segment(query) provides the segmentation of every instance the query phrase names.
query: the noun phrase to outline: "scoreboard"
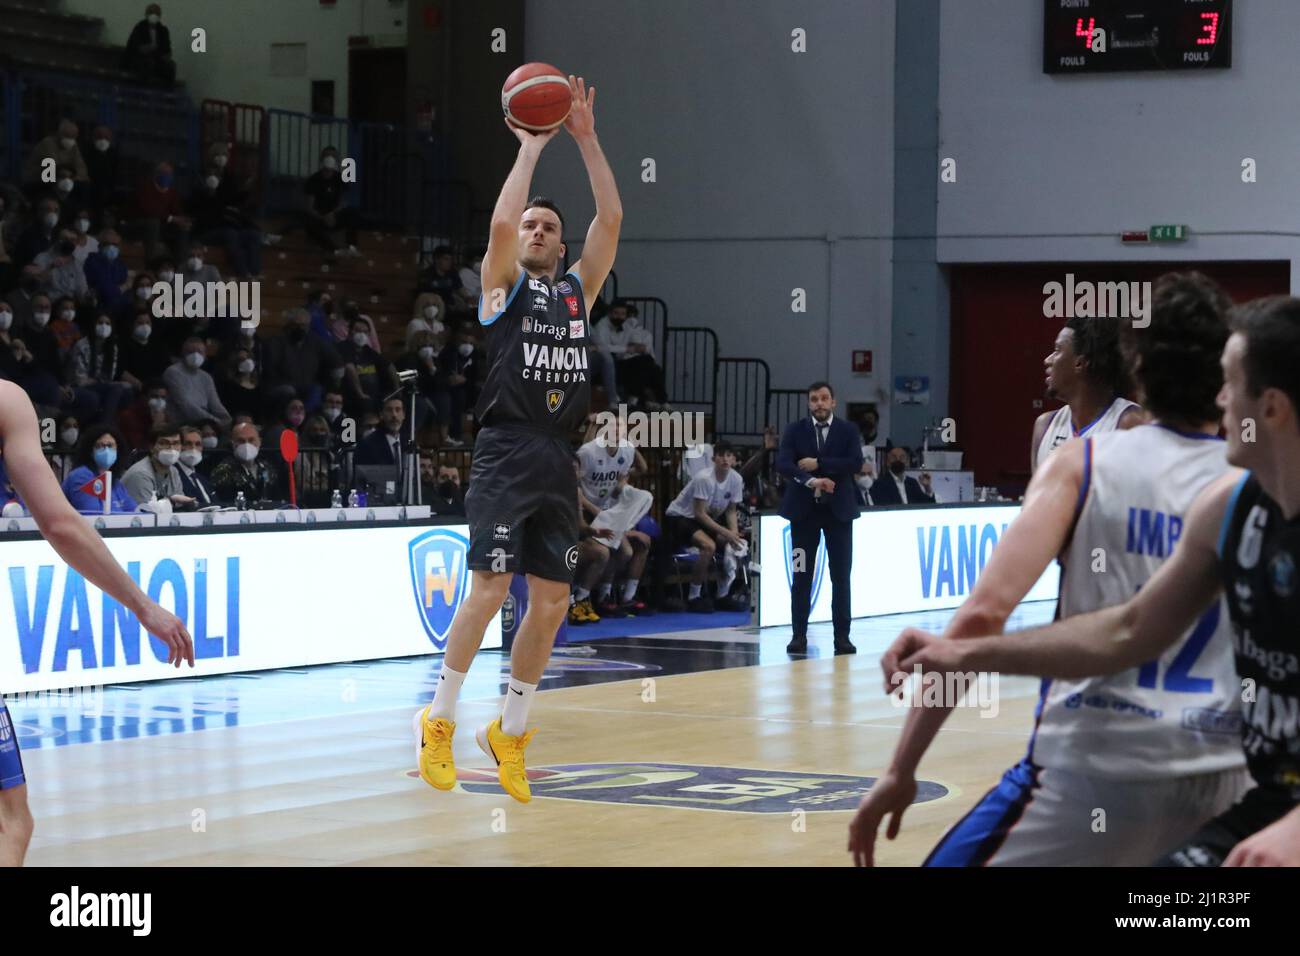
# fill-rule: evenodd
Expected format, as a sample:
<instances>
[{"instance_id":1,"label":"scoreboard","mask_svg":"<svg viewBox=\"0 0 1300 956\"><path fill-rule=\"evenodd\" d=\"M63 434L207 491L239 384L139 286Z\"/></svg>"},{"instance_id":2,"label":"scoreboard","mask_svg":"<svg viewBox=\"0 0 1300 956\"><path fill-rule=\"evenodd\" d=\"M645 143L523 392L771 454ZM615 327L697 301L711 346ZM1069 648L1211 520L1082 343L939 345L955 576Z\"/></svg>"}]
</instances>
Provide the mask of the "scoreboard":
<instances>
[{"instance_id":1,"label":"scoreboard","mask_svg":"<svg viewBox=\"0 0 1300 956\"><path fill-rule=\"evenodd\" d=\"M1226 69L1231 67L1231 30L1232 0L1044 0L1044 73L1082 73L1161 70Z\"/></svg>"}]
</instances>

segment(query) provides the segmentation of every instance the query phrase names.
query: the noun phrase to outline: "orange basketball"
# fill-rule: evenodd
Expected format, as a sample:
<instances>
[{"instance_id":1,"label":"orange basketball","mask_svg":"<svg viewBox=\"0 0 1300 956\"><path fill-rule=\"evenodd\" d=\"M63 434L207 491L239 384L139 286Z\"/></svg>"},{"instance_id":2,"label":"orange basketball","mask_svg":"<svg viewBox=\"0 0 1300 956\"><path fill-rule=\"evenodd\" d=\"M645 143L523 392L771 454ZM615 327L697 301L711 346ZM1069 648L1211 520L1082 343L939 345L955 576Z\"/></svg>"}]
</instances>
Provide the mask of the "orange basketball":
<instances>
[{"instance_id":1,"label":"orange basketball","mask_svg":"<svg viewBox=\"0 0 1300 956\"><path fill-rule=\"evenodd\" d=\"M570 112L571 97L567 76L554 66L536 62L523 65L512 72L502 87L502 106L504 114L514 125L533 131L545 131L561 126Z\"/></svg>"}]
</instances>

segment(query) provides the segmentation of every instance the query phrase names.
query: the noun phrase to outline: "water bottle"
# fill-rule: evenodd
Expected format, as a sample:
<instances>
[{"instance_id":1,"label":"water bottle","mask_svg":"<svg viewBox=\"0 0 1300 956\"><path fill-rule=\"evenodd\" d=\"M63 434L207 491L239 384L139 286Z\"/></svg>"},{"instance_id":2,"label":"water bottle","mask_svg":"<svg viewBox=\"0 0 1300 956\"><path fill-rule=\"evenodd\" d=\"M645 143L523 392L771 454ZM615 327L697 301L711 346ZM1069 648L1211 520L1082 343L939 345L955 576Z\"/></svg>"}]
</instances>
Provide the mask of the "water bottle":
<instances>
[{"instance_id":1,"label":"water bottle","mask_svg":"<svg viewBox=\"0 0 1300 956\"><path fill-rule=\"evenodd\" d=\"M235 504L237 510L242 511L246 510L246 498L244 493L241 491L237 493Z\"/></svg>"},{"instance_id":2,"label":"water bottle","mask_svg":"<svg viewBox=\"0 0 1300 956\"><path fill-rule=\"evenodd\" d=\"M348 500L348 508L355 508L359 506L359 498L357 490L353 488L350 492Z\"/></svg>"},{"instance_id":3,"label":"water bottle","mask_svg":"<svg viewBox=\"0 0 1300 956\"><path fill-rule=\"evenodd\" d=\"M358 506L363 508L368 506L368 492L363 490L357 494Z\"/></svg>"},{"instance_id":4,"label":"water bottle","mask_svg":"<svg viewBox=\"0 0 1300 956\"><path fill-rule=\"evenodd\" d=\"M342 507L342 498L340 490L336 489L332 492L331 507L336 509Z\"/></svg>"}]
</instances>

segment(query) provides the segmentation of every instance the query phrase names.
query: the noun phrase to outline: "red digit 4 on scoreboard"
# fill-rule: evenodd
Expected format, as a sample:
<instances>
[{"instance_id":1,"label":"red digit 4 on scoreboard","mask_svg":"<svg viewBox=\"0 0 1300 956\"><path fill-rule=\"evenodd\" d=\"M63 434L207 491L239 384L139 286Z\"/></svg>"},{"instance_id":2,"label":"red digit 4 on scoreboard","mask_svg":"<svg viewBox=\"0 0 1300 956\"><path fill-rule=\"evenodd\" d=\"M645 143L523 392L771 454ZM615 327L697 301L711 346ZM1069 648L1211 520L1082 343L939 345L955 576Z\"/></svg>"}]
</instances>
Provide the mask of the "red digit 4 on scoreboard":
<instances>
[{"instance_id":1,"label":"red digit 4 on scoreboard","mask_svg":"<svg viewBox=\"0 0 1300 956\"><path fill-rule=\"evenodd\" d=\"M1076 25L1076 36L1083 38L1084 46L1090 50L1095 26L1095 18L1089 18L1086 32L1083 27L1084 20L1078 17Z\"/></svg>"}]
</instances>

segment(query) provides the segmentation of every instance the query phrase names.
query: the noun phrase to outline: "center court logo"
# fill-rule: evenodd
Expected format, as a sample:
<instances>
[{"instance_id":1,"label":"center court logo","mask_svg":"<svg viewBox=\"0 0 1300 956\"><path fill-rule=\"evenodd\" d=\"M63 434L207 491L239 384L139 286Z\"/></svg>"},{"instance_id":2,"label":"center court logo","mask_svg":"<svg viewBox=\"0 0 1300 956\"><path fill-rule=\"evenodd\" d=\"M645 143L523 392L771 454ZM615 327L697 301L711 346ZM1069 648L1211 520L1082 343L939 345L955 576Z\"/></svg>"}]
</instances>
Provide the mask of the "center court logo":
<instances>
[{"instance_id":1,"label":"center court logo","mask_svg":"<svg viewBox=\"0 0 1300 956\"><path fill-rule=\"evenodd\" d=\"M468 540L464 535L445 529L435 529L417 536L408 545L413 591L428 636L437 649L443 650L456 612L468 589L469 577L467 566Z\"/></svg>"},{"instance_id":2,"label":"center court logo","mask_svg":"<svg viewBox=\"0 0 1300 956\"><path fill-rule=\"evenodd\" d=\"M822 544L818 547L816 564L813 570L813 577L810 601L810 608L815 607L826 569L827 555L827 548ZM787 586L793 588L792 535L790 524L786 522L782 534L782 549Z\"/></svg>"},{"instance_id":3,"label":"center court logo","mask_svg":"<svg viewBox=\"0 0 1300 956\"><path fill-rule=\"evenodd\" d=\"M849 775L661 763L577 764L535 768L527 771L533 797L631 805L754 813L787 814L797 809L812 812L854 811L864 794L870 790L878 778ZM456 773L462 789L471 793L500 794L497 772L462 768ZM930 802L949 795L949 788L935 782L919 781L914 803Z\"/></svg>"}]
</instances>

